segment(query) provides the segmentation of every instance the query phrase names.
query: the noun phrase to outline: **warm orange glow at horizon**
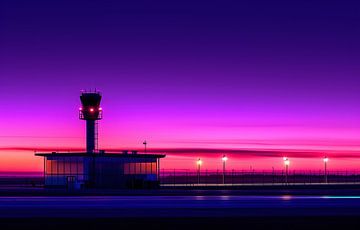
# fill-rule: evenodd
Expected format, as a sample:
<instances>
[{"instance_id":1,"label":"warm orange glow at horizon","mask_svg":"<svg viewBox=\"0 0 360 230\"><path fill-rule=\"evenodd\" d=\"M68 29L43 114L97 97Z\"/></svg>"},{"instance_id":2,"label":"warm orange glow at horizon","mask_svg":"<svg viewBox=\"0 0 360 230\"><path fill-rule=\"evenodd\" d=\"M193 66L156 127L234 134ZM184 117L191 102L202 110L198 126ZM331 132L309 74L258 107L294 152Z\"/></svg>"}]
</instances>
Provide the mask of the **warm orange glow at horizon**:
<instances>
[{"instance_id":1,"label":"warm orange glow at horizon","mask_svg":"<svg viewBox=\"0 0 360 230\"><path fill-rule=\"evenodd\" d=\"M201 164L202 170L217 170L221 169L224 155L219 153L215 150L201 150L171 149L148 149L148 153L166 153L166 157L161 160L160 168L162 169L194 170L194 158L197 159L196 164ZM226 158L231 159L226 162L228 170L282 170L286 161L279 161L279 156L282 152L254 152L254 154L245 152L230 153L235 150L229 150L230 152L226 154ZM0 150L0 172L13 171L11 172L43 171L43 158L34 156L34 151L27 150L26 148L13 150L11 148ZM321 157L321 151L316 156L316 153L296 152L290 153L291 157L291 170L323 170L323 164L320 164L319 160L326 163L328 158ZM352 153L346 152L342 153L335 152L330 154L332 157L332 163L329 168L329 171L336 170L357 170L360 166L360 159L357 155L357 152ZM41 150L41 152L49 152L54 149L59 151L68 152L64 150L49 147ZM81 148L73 148L73 151L81 151ZM222 149L218 152L223 152L226 150ZM284 157L287 161L290 165L288 158ZM137 149L141 152L144 149ZM136 149L134 148L125 148L128 149Z\"/></svg>"}]
</instances>

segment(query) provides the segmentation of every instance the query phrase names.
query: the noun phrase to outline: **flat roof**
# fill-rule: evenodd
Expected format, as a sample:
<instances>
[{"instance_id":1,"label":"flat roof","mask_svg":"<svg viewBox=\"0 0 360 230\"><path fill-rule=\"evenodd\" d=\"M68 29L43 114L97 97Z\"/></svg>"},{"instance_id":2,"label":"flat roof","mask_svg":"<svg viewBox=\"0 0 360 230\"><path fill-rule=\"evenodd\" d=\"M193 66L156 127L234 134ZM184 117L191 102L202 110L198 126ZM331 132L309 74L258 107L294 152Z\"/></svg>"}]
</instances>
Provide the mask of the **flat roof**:
<instances>
[{"instance_id":1,"label":"flat roof","mask_svg":"<svg viewBox=\"0 0 360 230\"><path fill-rule=\"evenodd\" d=\"M56 157L116 157L123 158L127 157L138 158L163 158L167 155L163 154L141 154L137 153L135 154L131 153L131 152L126 154L121 152L119 153L106 153L108 152L102 153L95 153L91 154L84 152L52 152L48 153L35 153L35 156L40 156L45 157L49 156Z\"/></svg>"}]
</instances>

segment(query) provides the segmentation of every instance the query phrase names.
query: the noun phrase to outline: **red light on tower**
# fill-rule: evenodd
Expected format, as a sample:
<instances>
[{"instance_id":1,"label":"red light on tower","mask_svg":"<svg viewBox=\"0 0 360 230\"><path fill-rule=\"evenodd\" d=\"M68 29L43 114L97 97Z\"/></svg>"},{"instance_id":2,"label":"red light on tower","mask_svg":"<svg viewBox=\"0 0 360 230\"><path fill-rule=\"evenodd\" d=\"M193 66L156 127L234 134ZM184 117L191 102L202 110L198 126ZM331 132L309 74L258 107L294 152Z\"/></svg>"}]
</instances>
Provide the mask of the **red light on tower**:
<instances>
[{"instance_id":1,"label":"red light on tower","mask_svg":"<svg viewBox=\"0 0 360 230\"><path fill-rule=\"evenodd\" d=\"M90 108L90 112L94 112L94 109L92 108Z\"/></svg>"}]
</instances>

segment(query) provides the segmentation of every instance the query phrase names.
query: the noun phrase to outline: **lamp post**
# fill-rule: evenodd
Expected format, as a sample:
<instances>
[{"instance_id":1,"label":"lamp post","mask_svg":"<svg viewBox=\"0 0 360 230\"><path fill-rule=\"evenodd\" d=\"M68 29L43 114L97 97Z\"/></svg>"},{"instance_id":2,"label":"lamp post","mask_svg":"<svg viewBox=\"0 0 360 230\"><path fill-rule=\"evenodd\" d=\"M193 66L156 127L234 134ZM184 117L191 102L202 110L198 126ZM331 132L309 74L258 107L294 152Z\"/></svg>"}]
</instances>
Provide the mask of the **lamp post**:
<instances>
[{"instance_id":1,"label":"lamp post","mask_svg":"<svg viewBox=\"0 0 360 230\"><path fill-rule=\"evenodd\" d=\"M329 160L329 159L326 155L323 160L324 162L324 169L325 183L328 183L328 177L327 168L327 164Z\"/></svg>"},{"instance_id":2,"label":"lamp post","mask_svg":"<svg viewBox=\"0 0 360 230\"><path fill-rule=\"evenodd\" d=\"M197 181L199 185L200 183L200 171L202 163L201 159L199 158L196 163L197 165Z\"/></svg>"},{"instance_id":3,"label":"lamp post","mask_svg":"<svg viewBox=\"0 0 360 230\"><path fill-rule=\"evenodd\" d=\"M288 158L287 157L283 157L284 162L285 166L285 171L286 169L285 176L285 183L288 184L288 170L290 162Z\"/></svg>"},{"instance_id":4,"label":"lamp post","mask_svg":"<svg viewBox=\"0 0 360 230\"><path fill-rule=\"evenodd\" d=\"M225 184L225 177L226 165L226 161L229 159L225 156L227 155L223 155L222 159L223 165L223 184Z\"/></svg>"},{"instance_id":5,"label":"lamp post","mask_svg":"<svg viewBox=\"0 0 360 230\"><path fill-rule=\"evenodd\" d=\"M143 143L145 149L144 150L146 154L147 151L147 142L146 139Z\"/></svg>"}]
</instances>

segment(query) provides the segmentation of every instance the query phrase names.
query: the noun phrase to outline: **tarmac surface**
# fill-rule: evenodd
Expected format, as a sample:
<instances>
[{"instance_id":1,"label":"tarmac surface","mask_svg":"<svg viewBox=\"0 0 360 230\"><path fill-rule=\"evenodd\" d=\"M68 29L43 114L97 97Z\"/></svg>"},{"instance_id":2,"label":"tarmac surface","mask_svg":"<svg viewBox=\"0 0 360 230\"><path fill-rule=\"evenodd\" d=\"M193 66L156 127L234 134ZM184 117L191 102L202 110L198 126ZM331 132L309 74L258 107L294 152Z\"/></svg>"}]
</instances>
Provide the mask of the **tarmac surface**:
<instances>
[{"instance_id":1,"label":"tarmac surface","mask_svg":"<svg viewBox=\"0 0 360 230\"><path fill-rule=\"evenodd\" d=\"M275 229L307 230L332 229L358 229L360 216L360 193L357 187L319 189L313 187L312 189L290 188L265 190L261 189L223 190L132 190L105 191L103 190L72 192L61 190L45 190L41 188L28 189L10 188L0 188L0 230L15 229L46 229L57 230L84 229L88 230L109 229L177 229L181 230L202 229ZM10 196L5 194L13 194L17 191L20 196Z\"/></svg>"},{"instance_id":2,"label":"tarmac surface","mask_svg":"<svg viewBox=\"0 0 360 230\"><path fill-rule=\"evenodd\" d=\"M97 218L154 217L154 218L203 217L235 217L298 216L360 216L360 196L292 196L286 195L284 196L113 196L41 197L0 197L0 218L7 218Z\"/></svg>"}]
</instances>

